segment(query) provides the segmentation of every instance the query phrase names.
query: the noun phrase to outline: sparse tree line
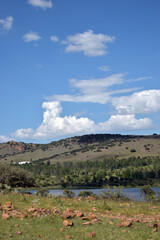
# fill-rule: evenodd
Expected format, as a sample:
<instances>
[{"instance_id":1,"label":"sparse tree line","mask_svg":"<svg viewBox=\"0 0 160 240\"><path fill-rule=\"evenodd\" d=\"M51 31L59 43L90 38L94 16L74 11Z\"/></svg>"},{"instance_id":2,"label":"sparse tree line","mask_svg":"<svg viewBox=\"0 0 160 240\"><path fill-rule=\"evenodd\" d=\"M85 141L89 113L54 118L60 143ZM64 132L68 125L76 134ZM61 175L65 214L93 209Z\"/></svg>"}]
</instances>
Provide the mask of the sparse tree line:
<instances>
[{"instance_id":1,"label":"sparse tree line","mask_svg":"<svg viewBox=\"0 0 160 240\"><path fill-rule=\"evenodd\" d=\"M84 187L84 188L91 187L101 187L106 185L115 186L142 186L147 184L151 185L156 184L157 186L160 182L160 159L157 155L157 157L131 157L127 159L120 159L112 158L101 160L94 161L76 162L67 162L51 164L50 161L42 161L42 160L26 164L19 167L17 163L18 168L24 169L27 171L32 172L36 179L37 186L41 186L45 187L50 186L54 187L58 186L63 187L73 187L77 188Z\"/></svg>"}]
</instances>

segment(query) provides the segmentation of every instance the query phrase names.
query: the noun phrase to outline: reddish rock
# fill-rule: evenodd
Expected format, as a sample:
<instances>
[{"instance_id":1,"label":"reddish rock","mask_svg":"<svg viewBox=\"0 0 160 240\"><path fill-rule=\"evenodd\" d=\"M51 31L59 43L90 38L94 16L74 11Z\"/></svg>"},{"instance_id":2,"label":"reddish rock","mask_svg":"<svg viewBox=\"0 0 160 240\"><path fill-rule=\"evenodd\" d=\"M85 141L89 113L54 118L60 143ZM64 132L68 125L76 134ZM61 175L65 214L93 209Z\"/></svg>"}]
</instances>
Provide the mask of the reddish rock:
<instances>
[{"instance_id":1,"label":"reddish rock","mask_svg":"<svg viewBox=\"0 0 160 240\"><path fill-rule=\"evenodd\" d=\"M65 237L66 239L70 239L72 238L68 235L66 235Z\"/></svg>"},{"instance_id":2,"label":"reddish rock","mask_svg":"<svg viewBox=\"0 0 160 240\"><path fill-rule=\"evenodd\" d=\"M87 217L83 217L80 219L85 220L89 220L89 218Z\"/></svg>"},{"instance_id":3,"label":"reddish rock","mask_svg":"<svg viewBox=\"0 0 160 240\"><path fill-rule=\"evenodd\" d=\"M157 223L157 228L160 228L160 223Z\"/></svg>"},{"instance_id":4,"label":"reddish rock","mask_svg":"<svg viewBox=\"0 0 160 240\"><path fill-rule=\"evenodd\" d=\"M16 210L11 210L9 213L10 216L13 217L19 217L21 213L20 211Z\"/></svg>"},{"instance_id":5,"label":"reddish rock","mask_svg":"<svg viewBox=\"0 0 160 240\"><path fill-rule=\"evenodd\" d=\"M20 220L22 220L27 217L27 214L21 214L20 216Z\"/></svg>"},{"instance_id":6,"label":"reddish rock","mask_svg":"<svg viewBox=\"0 0 160 240\"><path fill-rule=\"evenodd\" d=\"M34 207L31 208L27 210L29 211L27 212L31 213L35 212L37 209Z\"/></svg>"},{"instance_id":7,"label":"reddish rock","mask_svg":"<svg viewBox=\"0 0 160 240\"><path fill-rule=\"evenodd\" d=\"M153 227L151 228L156 227L157 229L157 226L158 228L157 223L152 223L148 224L148 227Z\"/></svg>"},{"instance_id":8,"label":"reddish rock","mask_svg":"<svg viewBox=\"0 0 160 240\"><path fill-rule=\"evenodd\" d=\"M152 232L157 232L159 230L156 228L152 230L154 231Z\"/></svg>"},{"instance_id":9,"label":"reddish rock","mask_svg":"<svg viewBox=\"0 0 160 240\"><path fill-rule=\"evenodd\" d=\"M67 208L60 216L61 217L64 219L74 218L76 215L76 213L71 209Z\"/></svg>"},{"instance_id":10,"label":"reddish rock","mask_svg":"<svg viewBox=\"0 0 160 240\"><path fill-rule=\"evenodd\" d=\"M21 231L17 231L16 233L15 231L15 235L22 235L22 232Z\"/></svg>"},{"instance_id":11,"label":"reddish rock","mask_svg":"<svg viewBox=\"0 0 160 240\"><path fill-rule=\"evenodd\" d=\"M82 223L82 225L92 225L92 223L90 222L84 222L86 223Z\"/></svg>"},{"instance_id":12,"label":"reddish rock","mask_svg":"<svg viewBox=\"0 0 160 240\"><path fill-rule=\"evenodd\" d=\"M121 224L120 224L115 225L119 228L120 226L121 228Z\"/></svg>"},{"instance_id":13,"label":"reddish rock","mask_svg":"<svg viewBox=\"0 0 160 240\"><path fill-rule=\"evenodd\" d=\"M108 223L112 225L113 225L113 221L109 221Z\"/></svg>"},{"instance_id":14,"label":"reddish rock","mask_svg":"<svg viewBox=\"0 0 160 240\"><path fill-rule=\"evenodd\" d=\"M97 219L96 215L92 214L89 214L88 219L90 220Z\"/></svg>"},{"instance_id":15,"label":"reddish rock","mask_svg":"<svg viewBox=\"0 0 160 240\"><path fill-rule=\"evenodd\" d=\"M12 208L12 202L9 202L5 203L6 204L2 207L8 208Z\"/></svg>"},{"instance_id":16,"label":"reddish rock","mask_svg":"<svg viewBox=\"0 0 160 240\"><path fill-rule=\"evenodd\" d=\"M2 215L2 219L5 220L9 219L10 217L10 215L6 213L3 213Z\"/></svg>"},{"instance_id":17,"label":"reddish rock","mask_svg":"<svg viewBox=\"0 0 160 240\"><path fill-rule=\"evenodd\" d=\"M87 237L95 238L96 237L96 233L97 232L93 231L86 234Z\"/></svg>"},{"instance_id":18,"label":"reddish rock","mask_svg":"<svg viewBox=\"0 0 160 240\"><path fill-rule=\"evenodd\" d=\"M152 206L154 207L148 207L151 209L158 209L158 207L156 206Z\"/></svg>"},{"instance_id":19,"label":"reddish rock","mask_svg":"<svg viewBox=\"0 0 160 240\"><path fill-rule=\"evenodd\" d=\"M69 220L65 220L64 222L63 220L63 224L65 227L70 226L74 226L74 223L73 222Z\"/></svg>"},{"instance_id":20,"label":"reddish rock","mask_svg":"<svg viewBox=\"0 0 160 240\"><path fill-rule=\"evenodd\" d=\"M3 210L7 211L11 211L13 209L12 202L7 202L7 204L6 202L4 206L3 204Z\"/></svg>"},{"instance_id":21,"label":"reddish rock","mask_svg":"<svg viewBox=\"0 0 160 240\"><path fill-rule=\"evenodd\" d=\"M85 215L81 212L78 212L77 215L77 217L81 217L80 218L84 216Z\"/></svg>"},{"instance_id":22,"label":"reddish rock","mask_svg":"<svg viewBox=\"0 0 160 240\"><path fill-rule=\"evenodd\" d=\"M130 221L125 221L121 223L121 226L126 227L130 227L132 224L132 222Z\"/></svg>"},{"instance_id":23,"label":"reddish rock","mask_svg":"<svg viewBox=\"0 0 160 240\"><path fill-rule=\"evenodd\" d=\"M59 213L58 209L55 209L51 211L55 214L58 214Z\"/></svg>"},{"instance_id":24,"label":"reddish rock","mask_svg":"<svg viewBox=\"0 0 160 240\"><path fill-rule=\"evenodd\" d=\"M63 232L64 230L64 228L60 228L60 230L58 231Z\"/></svg>"},{"instance_id":25,"label":"reddish rock","mask_svg":"<svg viewBox=\"0 0 160 240\"><path fill-rule=\"evenodd\" d=\"M101 221L101 219L94 219L93 218L92 223L100 223Z\"/></svg>"},{"instance_id":26,"label":"reddish rock","mask_svg":"<svg viewBox=\"0 0 160 240\"><path fill-rule=\"evenodd\" d=\"M93 211L97 211L97 208L96 207L92 207L91 211L92 210Z\"/></svg>"},{"instance_id":27,"label":"reddish rock","mask_svg":"<svg viewBox=\"0 0 160 240\"><path fill-rule=\"evenodd\" d=\"M96 200L96 198L92 196L90 196L86 198L88 199L86 200Z\"/></svg>"},{"instance_id":28,"label":"reddish rock","mask_svg":"<svg viewBox=\"0 0 160 240\"><path fill-rule=\"evenodd\" d=\"M75 211L74 210L69 208L68 207L65 211L66 213L70 213Z\"/></svg>"}]
</instances>

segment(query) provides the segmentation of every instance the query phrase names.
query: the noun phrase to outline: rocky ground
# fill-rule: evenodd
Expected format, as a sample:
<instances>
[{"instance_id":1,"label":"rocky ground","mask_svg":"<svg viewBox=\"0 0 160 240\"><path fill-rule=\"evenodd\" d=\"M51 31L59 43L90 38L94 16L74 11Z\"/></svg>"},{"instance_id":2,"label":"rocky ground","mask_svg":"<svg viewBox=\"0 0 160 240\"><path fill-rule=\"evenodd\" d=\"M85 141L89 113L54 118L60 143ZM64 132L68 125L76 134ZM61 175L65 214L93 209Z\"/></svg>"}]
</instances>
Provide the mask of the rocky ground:
<instances>
[{"instance_id":1,"label":"rocky ground","mask_svg":"<svg viewBox=\"0 0 160 240\"><path fill-rule=\"evenodd\" d=\"M0 194L0 239L26 239L24 240L32 239L36 240L41 239L73 239L77 240L95 238L95 239L108 240L112 239L116 240L143 239L143 240L160 239L160 204L152 203L144 203L140 202L136 203L131 201L116 201L97 199L93 197L83 198L73 198L73 199L58 197L39 197L30 195L12 194L4 195Z\"/></svg>"}]
</instances>

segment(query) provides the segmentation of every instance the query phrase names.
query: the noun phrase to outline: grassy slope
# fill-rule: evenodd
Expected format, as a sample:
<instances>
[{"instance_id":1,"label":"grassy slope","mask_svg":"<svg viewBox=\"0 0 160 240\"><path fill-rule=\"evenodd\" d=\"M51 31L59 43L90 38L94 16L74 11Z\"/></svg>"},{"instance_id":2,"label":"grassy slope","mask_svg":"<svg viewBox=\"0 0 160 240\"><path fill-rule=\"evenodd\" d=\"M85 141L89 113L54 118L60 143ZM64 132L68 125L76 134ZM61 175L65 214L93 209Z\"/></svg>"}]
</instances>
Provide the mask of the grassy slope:
<instances>
[{"instance_id":1,"label":"grassy slope","mask_svg":"<svg viewBox=\"0 0 160 240\"><path fill-rule=\"evenodd\" d=\"M76 240L91 239L85 235L93 230L97 233L95 239L100 240L136 240L134 239L143 240L147 240L151 239L158 240L160 239L160 229L156 232L153 231L154 228L147 226L152 222L160 222L160 218L158 216L160 209L160 204L155 204L147 203L115 201L93 200L83 200L79 201L76 199L57 198L53 197L52 198L11 194L4 195L0 194L0 197L2 205L8 202L12 202L15 208L26 212L31 207L50 209L52 210L56 208L60 212L57 214L52 213L40 217L28 215L26 218L20 220L20 218L13 217L7 220L3 220L1 216L2 212L0 210L0 239L6 240L11 239L17 240L19 239L23 240L37 239L62 240L66 239L66 235L70 235L70 239ZM86 217L91 211L98 219L102 219L100 223L96 223L89 226L83 226L81 222L87 222L77 217L71 219L74 223L74 227L64 227L63 224L64 219L62 219L59 215L68 208L72 208L72 210L78 210L84 212ZM131 227L117 227L117 225L127 220L131 221L136 218L138 222L133 222ZM22 235L16 235L17 230L18 231L22 232ZM62 227L64 231L59 231ZM95 207L95 211L93 211L93 207Z\"/></svg>"},{"instance_id":2,"label":"grassy slope","mask_svg":"<svg viewBox=\"0 0 160 240\"><path fill-rule=\"evenodd\" d=\"M99 135L87 135L91 137L89 139L81 137L76 137L50 143L51 144L29 144L15 143L14 145L10 142L7 144L0 144L0 161L9 161L13 160L14 162L19 161L28 161L42 159L46 158L53 162L62 161L81 161L101 159L105 157L115 156L118 155L118 158L134 156L156 156L160 154L160 136L128 136L127 138L123 135L119 137L112 135L105 140L102 134L102 139L98 138ZM135 148L136 152L131 153L130 150ZM144 145L147 145L148 150L145 149Z\"/></svg>"}]
</instances>

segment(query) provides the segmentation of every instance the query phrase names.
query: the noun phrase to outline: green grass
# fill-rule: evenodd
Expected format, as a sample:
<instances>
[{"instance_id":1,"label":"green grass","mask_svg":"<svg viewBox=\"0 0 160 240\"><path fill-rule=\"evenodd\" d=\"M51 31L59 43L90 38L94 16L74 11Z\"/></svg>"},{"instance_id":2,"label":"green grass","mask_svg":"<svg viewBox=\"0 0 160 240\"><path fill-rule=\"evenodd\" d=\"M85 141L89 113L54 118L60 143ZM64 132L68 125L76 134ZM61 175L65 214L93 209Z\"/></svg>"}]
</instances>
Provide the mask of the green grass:
<instances>
[{"instance_id":1,"label":"green grass","mask_svg":"<svg viewBox=\"0 0 160 240\"><path fill-rule=\"evenodd\" d=\"M0 201L3 206L7 202L12 202L15 208L25 212L31 207L50 209L58 208L59 214L55 214L53 213L39 217L37 216L33 217L29 213L27 217L22 220L14 217L6 220L3 220L1 216L2 212L0 210L0 239L5 240L9 239L22 240L51 239L60 240L64 240L66 235L70 235L70 239L78 240L91 239L85 235L93 230L97 233L95 239L100 240L136 240L147 240L151 239L158 240L160 239L160 228L157 232L153 232L153 228L149 228L148 224L155 221L160 222L160 218L157 217L160 211L160 204L156 203L147 203L127 201L112 201L99 199L97 200L88 200L84 199L78 200L76 198L72 199L61 197L42 197L12 194L14 193L4 195L0 194ZM69 220L74 222L74 227L63 227L63 220L59 215L68 208L81 211L87 216L91 211L98 219L102 219L100 223L96 223L90 226L83 226L81 223L85 221L77 217ZM143 222L133 222L132 226L128 227L117 227L117 224L122 223L122 219L126 220L129 218L136 218ZM16 235L17 230L18 231L22 232L22 235ZM92 210L94 206L96 211ZM59 230L63 228L62 232Z\"/></svg>"}]
</instances>

